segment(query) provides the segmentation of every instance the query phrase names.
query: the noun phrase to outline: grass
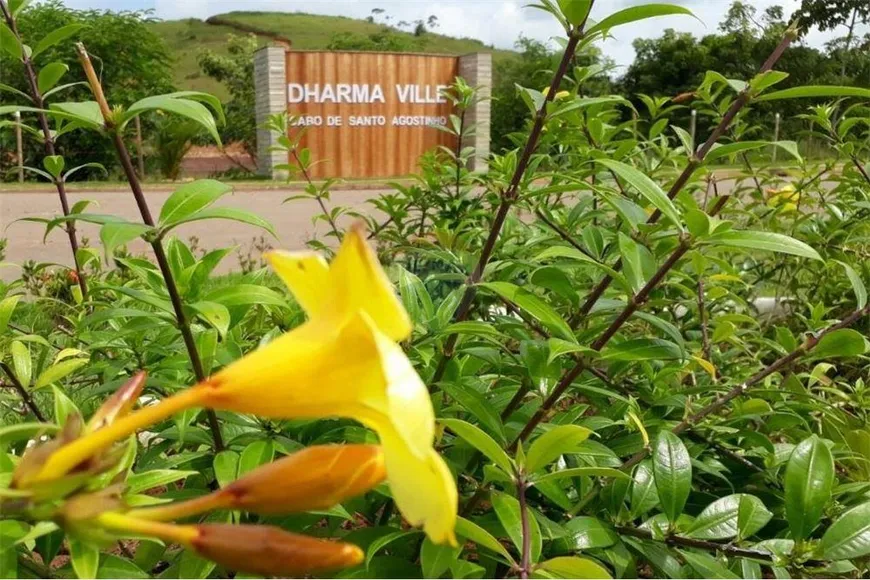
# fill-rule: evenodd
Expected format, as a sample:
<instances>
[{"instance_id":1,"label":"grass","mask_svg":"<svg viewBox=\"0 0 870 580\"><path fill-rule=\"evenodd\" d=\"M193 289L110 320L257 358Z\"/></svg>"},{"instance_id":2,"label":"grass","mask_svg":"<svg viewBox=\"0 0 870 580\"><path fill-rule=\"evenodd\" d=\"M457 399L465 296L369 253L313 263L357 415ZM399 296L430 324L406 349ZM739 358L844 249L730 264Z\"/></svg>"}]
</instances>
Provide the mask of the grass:
<instances>
[{"instance_id":1,"label":"grass","mask_svg":"<svg viewBox=\"0 0 870 580\"><path fill-rule=\"evenodd\" d=\"M303 13L249 12L231 12L214 17L230 25L211 23L196 19L154 22L150 25L164 40L176 59L175 80L180 89L200 90L213 93L222 98L227 98L226 87L201 73L197 61L198 54L204 50L211 50L219 54L226 54L226 39L228 34L242 34L246 32L232 27L234 23L244 27L252 27L291 39L293 49L306 50L326 49L335 34L371 35L384 29L383 25L346 17L307 14ZM393 31L398 35L404 36L415 52L425 52L441 54L463 54L473 52L492 51L495 59L509 57L513 51L495 50L476 39L458 38L429 32L420 37L401 31ZM265 45L271 42L270 38L261 35L260 42Z\"/></svg>"}]
</instances>

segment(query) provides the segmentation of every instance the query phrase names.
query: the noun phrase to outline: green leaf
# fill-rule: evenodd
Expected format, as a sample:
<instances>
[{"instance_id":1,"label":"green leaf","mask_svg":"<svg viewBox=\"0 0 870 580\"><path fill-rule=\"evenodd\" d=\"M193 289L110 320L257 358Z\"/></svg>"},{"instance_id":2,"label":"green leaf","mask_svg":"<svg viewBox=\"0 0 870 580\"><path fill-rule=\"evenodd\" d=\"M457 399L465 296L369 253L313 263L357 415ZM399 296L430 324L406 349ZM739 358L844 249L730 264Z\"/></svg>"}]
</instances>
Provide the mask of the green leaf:
<instances>
[{"instance_id":1,"label":"green leaf","mask_svg":"<svg viewBox=\"0 0 870 580\"><path fill-rule=\"evenodd\" d=\"M0 22L0 48L5 51L14 58L18 60L22 60L22 46L20 42L13 32L8 27L5 23Z\"/></svg>"},{"instance_id":2,"label":"green leaf","mask_svg":"<svg viewBox=\"0 0 870 580\"><path fill-rule=\"evenodd\" d=\"M68 538L68 542L70 557L73 569L77 577L81 579L91 579L96 578L98 569L100 554L98 547L94 544L90 543L86 543L72 536Z\"/></svg>"},{"instance_id":3,"label":"green leaf","mask_svg":"<svg viewBox=\"0 0 870 580\"><path fill-rule=\"evenodd\" d=\"M31 422L4 426L0 426L0 449L4 449L9 443L30 439L39 435L46 434L51 434L57 430L58 426L48 423L41 423Z\"/></svg>"},{"instance_id":4,"label":"green leaf","mask_svg":"<svg viewBox=\"0 0 870 580\"><path fill-rule=\"evenodd\" d=\"M375 539L368 547L366 553L366 566L368 567L375 555L381 550L390 544L398 540L422 533L421 531L415 530L409 530L407 531L398 531L386 534Z\"/></svg>"},{"instance_id":5,"label":"green leaf","mask_svg":"<svg viewBox=\"0 0 870 580\"><path fill-rule=\"evenodd\" d=\"M19 340L14 340L10 346L10 350L12 357L14 374L18 380L25 388L29 387L32 375L32 363L29 348Z\"/></svg>"},{"instance_id":6,"label":"green leaf","mask_svg":"<svg viewBox=\"0 0 870 580\"><path fill-rule=\"evenodd\" d=\"M603 467L578 467L576 468L568 468L555 471L534 477L532 481L532 485L566 478L583 477L606 477L618 479L629 479L630 477L624 472L613 468Z\"/></svg>"},{"instance_id":7,"label":"green leaf","mask_svg":"<svg viewBox=\"0 0 870 580\"><path fill-rule=\"evenodd\" d=\"M72 36L85 26L82 24L74 23L56 29L45 35L36 45L31 56L35 59L40 54L52 46Z\"/></svg>"},{"instance_id":8,"label":"green leaf","mask_svg":"<svg viewBox=\"0 0 870 580\"><path fill-rule=\"evenodd\" d=\"M740 578L724 566L717 560L708 554L697 552L691 552L684 550L680 550L680 553L688 564L693 568L700 578L735 579Z\"/></svg>"},{"instance_id":9,"label":"green leaf","mask_svg":"<svg viewBox=\"0 0 870 580\"><path fill-rule=\"evenodd\" d=\"M493 463L507 474L513 477L514 471L513 462L496 441L481 429L467 422L457 419L442 418L438 421L447 427L466 442L489 458Z\"/></svg>"},{"instance_id":10,"label":"green leaf","mask_svg":"<svg viewBox=\"0 0 870 580\"><path fill-rule=\"evenodd\" d=\"M429 538L425 538L420 549L420 561L422 570L425 578L440 578L450 567L462 551L462 546L454 547L447 544L434 544Z\"/></svg>"},{"instance_id":11,"label":"green leaf","mask_svg":"<svg viewBox=\"0 0 870 580\"><path fill-rule=\"evenodd\" d=\"M0 334L5 332L12 315L22 295L12 295L0 300Z\"/></svg>"},{"instance_id":12,"label":"green leaf","mask_svg":"<svg viewBox=\"0 0 870 580\"><path fill-rule=\"evenodd\" d=\"M89 358L76 358L61 361L44 370L38 377L34 386L34 390L39 389L57 382L63 378L71 374L80 368L89 363Z\"/></svg>"},{"instance_id":13,"label":"green leaf","mask_svg":"<svg viewBox=\"0 0 870 580\"><path fill-rule=\"evenodd\" d=\"M229 450L224 450L216 455L213 462L213 466L216 478L220 487L224 488L236 479L238 474L238 469L240 458L239 453Z\"/></svg>"},{"instance_id":14,"label":"green leaf","mask_svg":"<svg viewBox=\"0 0 870 580\"><path fill-rule=\"evenodd\" d=\"M609 346L602 351L601 360L622 361L665 360L675 360L684 358L680 346L672 342L662 339L637 338Z\"/></svg>"},{"instance_id":15,"label":"green leaf","mask_svg":"<svg viewBox=\"0 0 870 580\"><path fill-rule=\"evenodd\" d=\"M128 495L138 494L157 487L164 486L185 479L190 476L200 473L196 471L183 471L164 469L159 469L133 474L128 477L126 482Z\"/></svg>"},{"instance_id":16,"label":"green leaf","mask_svg":"<svg viewBox=\"0 0 870 580\"><path fill-rule=\"evenodd\" d=\"M572 353L583 353L583 356L599 357L599 352L588 347L577 344L577 343L557 338L550 338L547 342L549 350L549 354L547 364L551 363L557 358L562 355Z\"/></svg>"},{"instance_id":17,"label":"green leaf","mask_svg":"<svg viewBox=\"0 0 870 580\"><path fill-rule=\"evenodd\" d=\"M773 92L763 95L754 100L759 102L786 99L799 98L828 98L857 97L866 99L870 99L870 89L848 86L800 86Z\"/></svg>"},{"instance_id":18,"label":"green leaf","mask_svg":"<svg viewBox=\"0 0 870 580\"><path fill-rule=\"evenodd\" d=\"M472 388L469 388L462 384L446 382L441 385L449 397L455 400L463 410L471 414L485 427L495 434L502 445L506 442L506 438L503 425L499 415L485 397Z\"/></svg>"},{"instance_id":19,"label":"green leaf","mask_svg":"<svg viewBox=\"0 0 870 580\"><path fill-rule=\"evenodd\" d=\"M598 32L610 30L615 27L650 18L672 15L684 15L695 16L690 10L681 6L657 3L630 7L611 14L587 30L586 35L589 36Z\"/></svg>"},{"instance_id":20,"label":"green leaf","mask_svg":"<svg viewBox=\"0 0 870 580\"><path fill-rule=\"evenodd\" d=\"M867 305L868 293L866 287L857 272L849 264L839 261L835 261L843 267L851 284L857 300L857 308L860 309ZM2 330L2 324L0 324L0 330Z\"/></svg>"},{"instance_id":21,"label":"green leaf","mask_svg":"<svg viewBox=\"0 0 870 580\"><path fill-rule=\"evenodd\" d=\"M592 0L558 0L559 7L567 20L572 25L577 26L583 23L589 13L592 4Z\"/></svg>"},{"instance_id":22,"label":"green leaf","mask_svg":"<svg viewBox=\"0 0 870 580\"><path fill-rule=\"evenodd\" d=\"M59 155L53 155L47 156L43 159L43 165L50 175L56 179L60 179L65 163L64 158ZM72 211L69 213L81 213L80 209L79 211Z\"/></svg>"},{"instance_id":23,"label":"green leaf","mask_svg":"<svg viewBox=\"0 0 870 580\"><path fill-rule=\"evenodd\" d=\"M864 336L859 332L852 329L840 329L824 335L817 345L810 353L812 358L819 359L842 357L852 357L864 354L868 349L868 343Z\"/></svg>"},{"instance_id":24,"label":"green leaf","mask_svg":"<svg viewBox=\"0 0 870 580\"><path fill-rule=\"evenodd\" d=\"M83 124L88 127L94 129L102 129L104 125L104 120L98 104L94 101L85 101L81 102L74 102L52 103L49 108L55 116L59 116Z\"/></svg>"},{"instance_id":25,"label":"green leaf","mask_svg":"<svg viewBox=\"0 0 870 580\"><path fill-rule=\"evenodd\" d=\"M738 510L738 523L737 521L738 533L737 538L740 540L750 537L763 528L770 520L772 516L760 499L754 496L746 494L741 494Z\"/></svg>"},{"instance_id":26,"label":"green leaf","mask_svg":"<svg viewBox=\"0 0 870 580\"><path fill-rule=\"evenodd\" d=\"M129 222L114 222L103 225L100 230L100 236L108 261L114 254L114 250L118 247L138 238L149 232L152 228L148 225Z\"/></svg>"},{"instance_id":27,"label":"green leaf","mask_svg":"<svg viewBox=\"0 0 870 580\"><path fill-rule=\"evenodd\" d=\"M229 329L231 317L229 310L222 304L215 302L200 301L191 305L191 308L195 310L200 316L217 330L221 337L225 337Z\"/></svg>"},{"instance_id":28,"label":"green leaf","mask_svg":"<svg viewBox=\"0 0 870 580\"><path fill-rule=\"evenodd\" d=\"M635 167L621 162L606 158L594 160L611 170L632 186L652 205L670 220L680 231L684 231L677 209L659 185ZM646 6L639 6L628 10L644 8Z\"/></svg>"},{"instance_id":29,"label":"green leaf","mask_svg":"<svg viewBox=\"0 0 870 580\"><path fill-rule=\"evenodd\" d=\"M522 551L523 540L522 521L519 501L514 497L501 492L494 492L490 493L492 505L498 519L510 539L518 550ZM542 538L539 526L530 509L526 506L531 538L531 561L536 562L541 552Z\"/></svg>"},{"instance_id":30,"label":"green leaf","mask_svg":"<svg viewBox=\"0 0 870 580\"><path fill-rule=\"evenodd\" d=\"M598 548L605 548L611 546L617 542L619 538L612 528L596 518L585 516L579 516L572 519L563 526L566 532L565 538L557 540L559 545L571 551L579 551Z\"/></svg>"},{"instance_id":31,"label":"green leaf","mask_svg":"<svg viewBox=\"0 0 870 580\"><path fill-rule=\"evenodd\" d=\"M660 502L657 491L651 461L649 460L643 460L635 469L633 475L633 482L631 487L630 498L631 515L634 519L648 512L657 506Z\"/></svg>"},{"instance_id":32,"label":"green leaf","mask_svg":"<svg viewBox=\"0 0 870 580\"><path fill-rule=\"evenodd\" d=\"M682 512L691 490L692 476L692 470L691 459L685 446L678 436L669 431L661 431L656 439L653 455L653 470L656 487L662 509L671 523L675 522Z\"/></svg>"},{"instance_id":33,"label":"green leaf","mask_svg":"<svg viewBox=\"0 0 870 580\"><path fill-rule=\"evenodd\" d=\"M818 524L831 497L834 480L834 462L830 449L818 436L813 435L796 446L792 452L785 471L784 484L786 515L793 538L798 541L807 538Z\"/></svg>"},{"instance_id":34,"label":"green leaf","mask_svg":"<svg viewBox=\"0 0 870 580\"><path fill-rule=\"evenodd\" d=\"M639 244L621 232L618 233L618 245L626 278L636 294L645 284L645 279L643 269L643 261Z\"/></svg>"},{"instance_id":35,"label":"green leaf","mask_svg":"<svg viewBox=\"0 0 870 580\"><path fill-rule=\"evenodd\" d=\"M220 287L210 292L203 297L203 301L216 302L222 304L227 307L257 305L266 305L284 307L288 306L286 299L273 290L263 286L252 284L235 284L235 285Z\"/></svg>"},{"instance_id":36,"label":"green leaf","mask_svg":"<svg viewBox=\"0 0 870 580\"><path fill-rule=\"evenodd\" d=\"M261 440L249 444L243 451L239 460L238 477L240 478L260 466L272 461L274 454L274 444L269 440Z\"/></svg>"},{"instance_id":37,"label":"green leaf","mask_svg":"<svg viewBox=\"0 0 870 580\"><path fill-rule=\"evenodd\" d=\"M843 560L860 558L870 554L870 503L864 503L847 511L834 521L822 537L820 547L824 558L830 560Z\"/></svg>"},{"instance_id":38,"label":"green leaf","mask_svg":"<svg viewBox=\"0 0 870 580\"><path fill-rule=\"evenodd\" d=\"M232 187L219 181L210 179L201 179L181 186L173 192L162 206L158 223L161 227L175 223L208 207L224 195L232 191Z\"/></svg>"},{"instance_id":39,"label":"green leaf","mask_svg":"<svg viewBox=\"0 0 870 580\"><path fill-rule=\"evenodd\" d=\"M552 577L570 579L580 578L589 579L609 579L612 577L605 568L592 560L574 556L555 557L542 563L537 567L549 573Z\"/></svg>"},{"instance_id":40,"label":"green leaf","mask_svg":"<svg viewBox=\"0 0 870 580\"><path fill-rule=\"evenodd\" d=\"M240 209L227 207L219 207L202 210L185 218L176 221L164 228L165 233L180 225L191 222L212 219L225 219L244 223L255 226L264 230L277 239L278 235L271 223L252 212Z\"/></svg>"},{"instance_id":41,"label":"green leaf","mask_svg":"<svg viewBox=\"0 0 870 580\"><path fill-rule=\"evenodd\" d=\"M38 88L40 93L43 94L55 86L61 78L69 69L68 65L60 62L52 62L41 69L38 75Z\"/></svg>"},{"instance_id":42,"label":"green leaf","mask_svg":"<svg viewBox=\"0 0 870 580\"><path fill-rule=\"evenodd\" d=\"M772 518L772 513L767 510L761 500L754 496L745 494L734 494L719 499L710 504L700 513L686 532L687 536L695 538L715 540L729 539L737 536L740 530L738 523L742 502L746 521L745 530L750 530L750 535L765 525Z\"/></svg>"},{"instance_id":43,"label":"green leaf","mask_svg":"<svg viewBox=\"0 0 870 580\"><path fill-rule=\"evenodd\" d=\"M490 290L507 300L515 304L521 309L546 326L562 335L565 339L576 342L573 332L570 327L555 310L539 297L526 289L507 282L490 282L488 283L480 283L479 286Z\"/></svg>"},{"instance_id":44,"label":"green leaf","mask_svg":"<svg viewBox=\"0 0 870 580\"><path fill-rule=\"evenodd\" d=\"M794 141L744 141L722 145L718 145L709 151L705 159L706 164L707 163L736 154L745 152L770 146L774 146L784 150L785 152L799 160L801 159Z\"/></svg>"},{"instance_id":45,"label":"green leaf","mask_svg":"<svg viewBox=\"0 0 870 580\"><path fill-rule=\"evenodd\" d=\"M812 248L805 243L785 235L770 232L730 230L711 235L705 242L716 246L724 247L743 248L783 253L816 260L822 260L821 256Z\"/></svg>"},{"instance_id":46,"label":"green leaf","mask_svg":"<svg viewBox=\"0 0 870 580\"><path fill-rule=\"evenodd\" d=\"M575 425L562 425L550 429L537 438L531 445L526 456L525 468L527 473L534 473L542 469L565 453L575 453L577 446L588 438L593 433L589 429Z\"/></svg>"},{"instance_id":47,"label":"green leaf","mask_svg":"<svg viewBox=\"0 0 870 580\"><path fill-rule=\"evenodd\" d=\"M508 563L513 563L514 559L499 541L487 531L483 528L472 522L458 515L456 524L455 533L459 536L471 541L478 545L503 556Z\"/></svg>"},{"instance_id":48,"label":"green leaf","mask_svg":"<svg viewBox=\"0 0 870 580\"><path fill-rule=\"evenodd\" d=\"M216 122L210 110L200 103L193 100L173 97L168 94L143 98L129 107L124 116L124 122L128 121L137 115L147 111L158 110L183 116L197 123L207 130L217 144L221 144Z\"/></svg>"},{"instance_id":49,"label":"green leaf","mask_svg":"<svg viewBox=\"0 0 870 580\"><path fill-rule=\"evenodd\" d=\"M96 578L109 580L118 578L133 579L144 579L151 578L149 574L145 572L134 563L124 558L110 554L104 554L100 563Z\"/></svg>"},{"instance_id":50,"label":"green leaf","mask_svg":"<svg viewBox=\"0 0 870 580\"><path fill-rule=\"evenodd\" d=\"M13 15L17 15L23 8L30 4L31 0L9 0L7 3L9 9Z\"/></svg>"}]
</instances>

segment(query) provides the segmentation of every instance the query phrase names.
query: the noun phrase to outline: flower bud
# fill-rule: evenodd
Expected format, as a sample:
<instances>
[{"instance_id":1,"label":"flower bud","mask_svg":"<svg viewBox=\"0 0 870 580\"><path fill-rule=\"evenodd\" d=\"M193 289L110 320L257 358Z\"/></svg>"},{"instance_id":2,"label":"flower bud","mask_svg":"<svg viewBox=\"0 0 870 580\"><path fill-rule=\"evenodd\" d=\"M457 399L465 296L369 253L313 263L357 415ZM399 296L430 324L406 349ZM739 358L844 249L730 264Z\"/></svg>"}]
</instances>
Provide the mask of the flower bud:
<instances>
[{"instance_id":1,"label":"flower bud","mask_svg":"<svg viewBox=\"0 0 870 580\"><path fill-rule=\"evenodd\" d=\"M147 374L142 370L116 390L114 394L105 401L93 415L85 428L85 433L89 433L106 426L110 424L119 418L129 414L135 404L145 385Z\"/></svg>"},{"instance_id":2,"label":"flower bud","mask_svg":"<svg viewBox=\"0 0 870 580\"><path fill-rule=\"evenodd\" d=\"M229 485L219 493L232 497L231 507L261 514L282 514L328 508L340 503L346 499L364 493L385 479L386 474L383 455L379 446L371 445L324 445L309 447L279 460L262 466Z\"/></svg>"},{"instance_id":3,"label":"flower bud","mask_svg":"<svg viewBox=\"0 0 870 580\"><path fill-rule=\"evenodd\" d=\"M364 555L361 549L351 544L328 541L291 533L272 526L213 524L202 524L195 527L198 533L190 544L197 554L232 570L247 572L269 577L295 577L357 565L363 561Z\"/></svg>"},{"instance_id":4,"label":"flower bud","mask_svg":"<svg viewBox=\"0 0 870 580\"><path fill-rule=\"evenodd\" d=\"M380 447L373 445L323 445L309 447L283 458L260 467L222 489L208 495L186 501L135 510L131 515L140 519L163 521L176 520L216 509L243 510L265 515L275 515L329 508L347 499L364 493L385 479L386 473L384 458Z\"/></svg>"}]
</instances>

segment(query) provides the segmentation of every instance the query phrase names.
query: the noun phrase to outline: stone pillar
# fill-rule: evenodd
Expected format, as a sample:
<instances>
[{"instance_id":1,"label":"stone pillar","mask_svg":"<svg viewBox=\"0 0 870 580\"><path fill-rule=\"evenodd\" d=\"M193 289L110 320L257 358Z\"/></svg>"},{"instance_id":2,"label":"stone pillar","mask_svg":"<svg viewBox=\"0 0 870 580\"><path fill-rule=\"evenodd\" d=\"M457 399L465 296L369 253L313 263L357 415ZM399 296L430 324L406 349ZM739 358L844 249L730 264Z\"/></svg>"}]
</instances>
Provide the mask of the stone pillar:
<instances>
[{"instance_id":1,"label":"stone pillar","mask_svg":"<svg viewBox=\"0 0 870 580\"><path fill-rule=\"evenodd\" d=\"M280 164L286 164L288 161L285 155L277 151L270 151L269 148L277 144L278 135L261 127L267 122L269 115L281 113L287 111L286 50L284 46L267 46L256 51L254 59L255 97L255 113L257 128L257 155L258 173L269 176L274 179L286 178L286 172L276 171L275 167Z\"/></svg>"},{"instance_id":2,"label":"stone pillar","mask_svg":"<svg viewBox=\"0 0 870 580\"><path fill-rule=\"evenodd\" d=\"M466 112L466 122L475 127L474 131L463 140L462 147L471 146L475 148L475 154L470 163L470 170L477 172L486 172L488 168L488 158L490 151L490 127L491 105L492 71L492 55L488 53L472 53L459 57L459 76L465 79L468 84L477 88L477 102Z\"/></svg>"}]
</instances>

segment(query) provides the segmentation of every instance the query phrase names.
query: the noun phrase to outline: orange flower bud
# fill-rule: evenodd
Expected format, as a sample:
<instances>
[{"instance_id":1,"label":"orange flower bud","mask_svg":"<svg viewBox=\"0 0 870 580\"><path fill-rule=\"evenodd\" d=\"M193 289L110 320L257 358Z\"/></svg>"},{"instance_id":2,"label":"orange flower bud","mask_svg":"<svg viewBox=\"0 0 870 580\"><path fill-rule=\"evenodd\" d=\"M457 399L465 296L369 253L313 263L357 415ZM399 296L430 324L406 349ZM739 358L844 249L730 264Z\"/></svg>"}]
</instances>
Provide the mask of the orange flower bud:
<instances>
[{"instance_id":1,"label":"orange flower bud","mask_svg":"<svg viewBox=\"0 0 870 580\"><path fill-rule=\"evenodd\" d=\"M385 479L386 473L383 454L380 447L375 445L323 445L309 447L258 468L224 488L205 496L182 502L135 510L129 514L140 519L165 521L175 520L215 509L228 509L243 510L265 515L283 514L329 508L347 499L364 493Z\"/></svg>"},{"instance_id":2,"label":"orange flower bud","mask_svg":"<svg viewBox=\"0 0 870 580\"><path fill-rule=\"evenodd\" d=\"M104 402L91 418L85 429L86 433L94 431L112 423L118 418L128 414L135 404L145 385L147 373L141 371L135 375L123 385L109 398Z\"/></svg>"},{"instance_id":3,"label":"orange flower bud","mask_svg":"<svg viewBox=\"0 0 870 580\"><path fill-rule=\"evenodd\" d=\"M247 572L269 577L298 577L309 574L353 566L363 562L364 554L360 548L351 544L328 541L291 533L272 526L213 524L202 524L195 527L198 533L190 543L191 547L201 556L232 570Z\"/></svg>"},{"instance_id":4,"label":"orange flower bud","mask_svg":"<svg viewBox=\"0 0 870 580\"><path fill-rule=\"evenodd\" d=\"M383 455L380 447L375 445L324 445L309 447L279 460L262 466L229 485L219 493L233 496L231 507L261 514L282 514L328 508L340 503L344 500L364 493L385 479L386 474Z\"/></svg>"}]
</instances>

